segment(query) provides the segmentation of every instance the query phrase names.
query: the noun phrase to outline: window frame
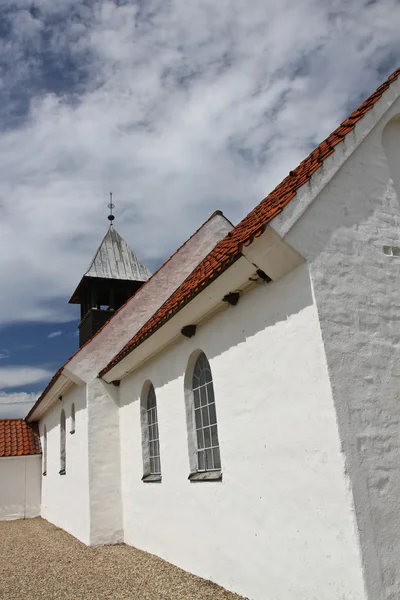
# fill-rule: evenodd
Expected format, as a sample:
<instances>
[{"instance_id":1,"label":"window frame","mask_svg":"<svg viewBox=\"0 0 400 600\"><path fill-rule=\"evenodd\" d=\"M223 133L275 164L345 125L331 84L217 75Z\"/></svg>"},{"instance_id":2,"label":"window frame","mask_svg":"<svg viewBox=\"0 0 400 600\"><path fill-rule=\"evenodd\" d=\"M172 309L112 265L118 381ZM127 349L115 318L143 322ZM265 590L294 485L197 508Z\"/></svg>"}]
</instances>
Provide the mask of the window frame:
<instances>
[{"instance_id":1,"label":"window frame","mask_svg":"<svg viewBox=\"0 0 400 600\"><path fill-rule=\"evenodd\" d=\"M212 425L216 427L217 442L218 441L217 447L220 455L220 446L218 432L218 420L216 408L214 382L211 367L206 354L201 350L197 350L190 356L185 375L185 399L189 461L190 472L188 478L191 482L198 481L222 481L222 465L220 457L220 466L212 469L203 468L199 468L199 451L205 450L205 448L198 448L198 440L195 411L199 409L195 407L195 393L194 378L195 370L201 358L204 357L211 379L206 385L211 385L212 387L214 401L215 415L215 423ZM200 409L209 406L208 402L205 406L200 406ZM206 427L211 427L211 425L206 425Z\"/></svg>"},{"instance_id":2,"label":"window frame","mask_svg":"<svg viewBox=\"0 0 400 600\"><path fill-rule=\"evenodd\" d=\"M42 467L42 474L43 476L47 476L47 447L48 449L47 440L47 429L46 424L44 424L43 431L43 446Z\"/></svg>"},{"instance_id":3,"label":"window frame","mask_svg":"<svg viewBox=\"0 0 400 600\"><path fill-rule=\"evenodd\" d=\"M160 483L162 480L162 476L159 428L157 398L154 386L149 380L144 385L142 390L140 406L141 420L142 446L143 471L142 482L156 482ZM158 458L159 472L152 469L152 461L157 460ZM153 453L151 444L158 445L158 455ZM151 395L154 403L149 409L149 402Z\"/></svg>"},{"instance_id":4,"label":"window frame","mask_svg":"<svg viewBox=\"0 0 400 600\"><path fill-rule=\"evenodd\" d=\"M71 419L70 434L75 434L76 428L76 420L75 407L75 403L72 403L71 408Z\"/></svg>"},{"instance_id":5,"label":"window frame","mask_svg":"<svg viewBox=\"0 0 400 600\"><path fill-rule=\"evenodd\" d=\"M60 414L60 468L59 475L66 475L66 417L64 407Z\"/></svg>"}]
</instances>

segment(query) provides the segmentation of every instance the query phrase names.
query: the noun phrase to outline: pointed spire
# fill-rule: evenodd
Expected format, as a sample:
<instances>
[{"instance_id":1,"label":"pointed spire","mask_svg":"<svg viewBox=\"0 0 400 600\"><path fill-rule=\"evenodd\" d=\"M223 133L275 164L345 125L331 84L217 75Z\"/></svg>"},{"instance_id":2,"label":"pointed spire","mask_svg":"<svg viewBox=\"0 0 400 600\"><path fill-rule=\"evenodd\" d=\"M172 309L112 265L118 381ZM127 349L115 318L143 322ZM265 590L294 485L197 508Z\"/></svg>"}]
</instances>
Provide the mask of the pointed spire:
<instances>
[{"instance_id":1,"label":"pointed spire","mask_svg":"<svg viewBox=\"0 0 400 600\"><path fill-rule=\"evenodd\" d=\"M131 250L126 242L117 231L113 225L114 216L112 212L114 205L111 201L109 207L111 212L108 218L110 221L110 226L100 245L97 250L93 259L69 301L71 303L81 303L86 292L84 291L89 281L96 279L111 280L128 283L132 282L136 289L151 276L151 272L147 268L132 250ZM110 193L110 200L112 200L112 193Z\"/></svg>"},{"instance_id":2,"label":"pointed spire","mask_svg":"<svg viewBox=\"0 0 400 600\"><path fill-rule=\"evenodd\" d=\"M108 203L108 207L110 210L110 214L108 215L108 219L110 222L110 227L113 226L113 222L115 218L115 217L113 214L113 210L115 207L115 205L113 203L113 195L111 191L109 194L110 198L109 205Z\"/></svg>"},{"instance_id":3,"label":"pointed spire","mask_svg":"<svg viewBox=\"0 0 400 600\"><path fill-rule=\"evenodd\" d=\"M97 251L93 260L84 276L91 277L121 280L141 281L145 281L150 277L151 273L130 248L111 223L110 227L102 241Z\"/></svg>"}]
</instances>

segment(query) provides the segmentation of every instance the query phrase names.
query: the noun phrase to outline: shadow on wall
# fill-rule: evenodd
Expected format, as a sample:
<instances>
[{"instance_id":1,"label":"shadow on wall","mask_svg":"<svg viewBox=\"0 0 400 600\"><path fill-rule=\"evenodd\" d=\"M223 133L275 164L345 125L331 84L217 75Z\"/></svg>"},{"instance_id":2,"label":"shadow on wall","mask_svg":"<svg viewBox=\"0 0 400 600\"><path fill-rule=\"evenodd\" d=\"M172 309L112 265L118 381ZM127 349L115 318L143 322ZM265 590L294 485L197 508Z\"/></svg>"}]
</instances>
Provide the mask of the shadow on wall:
<instances>
[{"instance_id":1,"label":"shadow on wall","mask_svg":"<svg viewBox=\"0 0 400 600\"><path fill-rule=\"evenodd\" d=\"M385 152L389 167L390 175L394 183L396 194L399 202L400 196L400 115L398 115L390 121L385 127L382 134L382 144Z\"/></svg>"},{"instance_id":2,"label":"shadow on wall","mask_svg":"<svg viewBox=\"0 0 400 600\"><path fill-rule=\"evenodd\" d=\"M72 402L69 397L69 392L62 396L62 400L58 399L57 401L44 416L39 419L41 423L46 425L47 431L48 433L55 429L59 429L62 409L64 410L66 419L66 430L67 434L75 432L76 426L76 421L80 421L78 414L87 408L86 403L86 386L76 386L79 391L79 396L75 395ZM43 432L41 429L41 436Z\"/></svg>"},{"instance_id":3,"label":"shadow on wall","mask_svg":"<svg viewBox=\"0 0 400 600\"><path fill-rule=\"evenodd\" d=\"M241 344L245 343L248 339L269 328L273 328L278 323L285 322L293 315L297 314L307 307L313 305L313 299L308 268L307 264L303 264L294 271L276 283L261 283L254 289L241 298L237 306L233 307L228 307L197 328L194 340L195 347L204 351L210 361L216 357ZM174 345L169 346L154 359L159 366L158 370L160 375L157 388L185 375L188 363L194 349L192 343L188 342L182 335L182 339L176 342L175 347L180 346L179 351L174 352ZM128 396L124 394L119 397L121 408L138 400L138 395L134 394ZM138 369L135 384L141 389L147 378L144 374L143 382L139 382L141 369ZM187 344L187 353L183 362L182 358L182 348ZM144 370L148 363L144 363Z\"/></svg>"},{"instance_id":4,"label":"shadow on wall","mask_svg":"<svg viewBox=\"0 0 400 600\"><path fill-rule=\"evenodd\" d=\"M285 239L312 265L313 279L317 270L321 280L331 277L329 272L321 273L326 267L326 254L339 256L344 253L355 252L364 252L366 244L366 231L375 226L377 216L381 211L386 213L386 220L393 216L393 223L400 217L399 208L400 188L400 115L391 120L385 127L381 136L368 136L342 166L308 208L305 214L305 218L301 218L290 231ZM380 254L386 239L380 233L376 238L369 236L369 249ZM395 203L391 201L393 179L397 196Z\"/></svg>"}]
</instances>

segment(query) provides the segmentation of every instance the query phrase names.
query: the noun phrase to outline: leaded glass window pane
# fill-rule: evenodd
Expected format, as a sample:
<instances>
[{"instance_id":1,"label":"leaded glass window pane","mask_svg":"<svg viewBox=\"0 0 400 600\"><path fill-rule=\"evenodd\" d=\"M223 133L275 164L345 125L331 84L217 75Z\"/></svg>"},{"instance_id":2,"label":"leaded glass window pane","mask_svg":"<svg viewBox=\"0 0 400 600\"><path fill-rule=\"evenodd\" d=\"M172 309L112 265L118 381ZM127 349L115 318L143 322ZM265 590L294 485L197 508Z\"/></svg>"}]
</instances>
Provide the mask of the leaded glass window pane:
<instances>
[{"instance_id":1,"label":"leaded glass window pane","mask_svg":"<svg viewBox=\"0 0 400 600\"><path fill-rule=\"evenodd\" d=\"M218 446L212 449L214 450L213 451L214 465L216 469L219 468L217 469L221 468L220 453Z\"/></svg>"},{"instance_id":2,"label":"leaded glass window pane","mask_svg":"<svg viewBox=\"0 0 400 600\"><path fill-rule=\"evenodd\" d=\"M198 469L199 471L203 471L205 470L204 451L198 451Z\"/></svg>"},{"instance_id":3,"label":"leaded glass window pane","mask_svg":"<svg viewBox=\"0 0 400 600\"><path fill-rule=\"evenodd\" d=\"M197 455L198 471L220 470L221 465L217 426L217 421L212 376L209 364L206 357L202 352L196 362L193 374L193 394L197 449Z\"/></svg>"},{"instance_id":4,"label":"leaded glass window pane","mask_svg":"<svg viewBox=\"0 0 400 600\"><path fill-rule=\"evenodd\" d=\"M216 424L216 418L215 403L213 402L209 405L209 409L210 423L212 425Z\"/></svg>"},{"instance_id":5,"label":"leaded glass window pane","mask_svg":"<svg viewBox=\"0 0 400 600\"><path fill-rule=\"evenodd\" d=\"M147 413L148 435L150 474L161 474L160 450L157 409L156 397L153 385L151 385L147 397Z\"/></svg>"},{"instance_id":6,"label":"leaded glass window pane","mask_svg":"<svg viewBox=\"0 0 400 600\"><path fill-rule=\"evenodd\" d=\"M200 406L200 393L199 389L195 389L194 392L194 404L195 408L201 407Z\"/></svg>"},{"instance_id":7,"label":"leaded glass window pane","mask_svg":"<svg viewBox=\"0 0 400 600\"><path fill-rule=\"evenodd\" d=\"M196 430L200 429L202 428L201 411L202 410L199 409L195 410L195 414Z\"/></svg>"}]
</instances>

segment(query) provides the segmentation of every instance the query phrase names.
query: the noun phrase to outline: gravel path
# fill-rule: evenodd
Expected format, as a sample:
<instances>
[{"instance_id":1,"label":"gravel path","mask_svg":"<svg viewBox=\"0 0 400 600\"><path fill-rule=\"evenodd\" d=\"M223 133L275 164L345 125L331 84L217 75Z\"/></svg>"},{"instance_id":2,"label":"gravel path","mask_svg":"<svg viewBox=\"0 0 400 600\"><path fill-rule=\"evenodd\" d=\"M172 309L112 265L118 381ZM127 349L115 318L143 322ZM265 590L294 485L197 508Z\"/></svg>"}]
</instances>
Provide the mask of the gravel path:
<instances>
[{"instance_id":1,"label":"gravel path","mask_svg":"<svg viewBox=\"0 0 400 600\"><path fill-rule=\"evenodd\" d=\"M82 600L242 600L240 596L229 592L215 584L190 574L148 553L124 545L89 548L62 530L44 520L38 519L0 522L0 600L48 600L57 599Z\"/></svg>"}]
</instances>

